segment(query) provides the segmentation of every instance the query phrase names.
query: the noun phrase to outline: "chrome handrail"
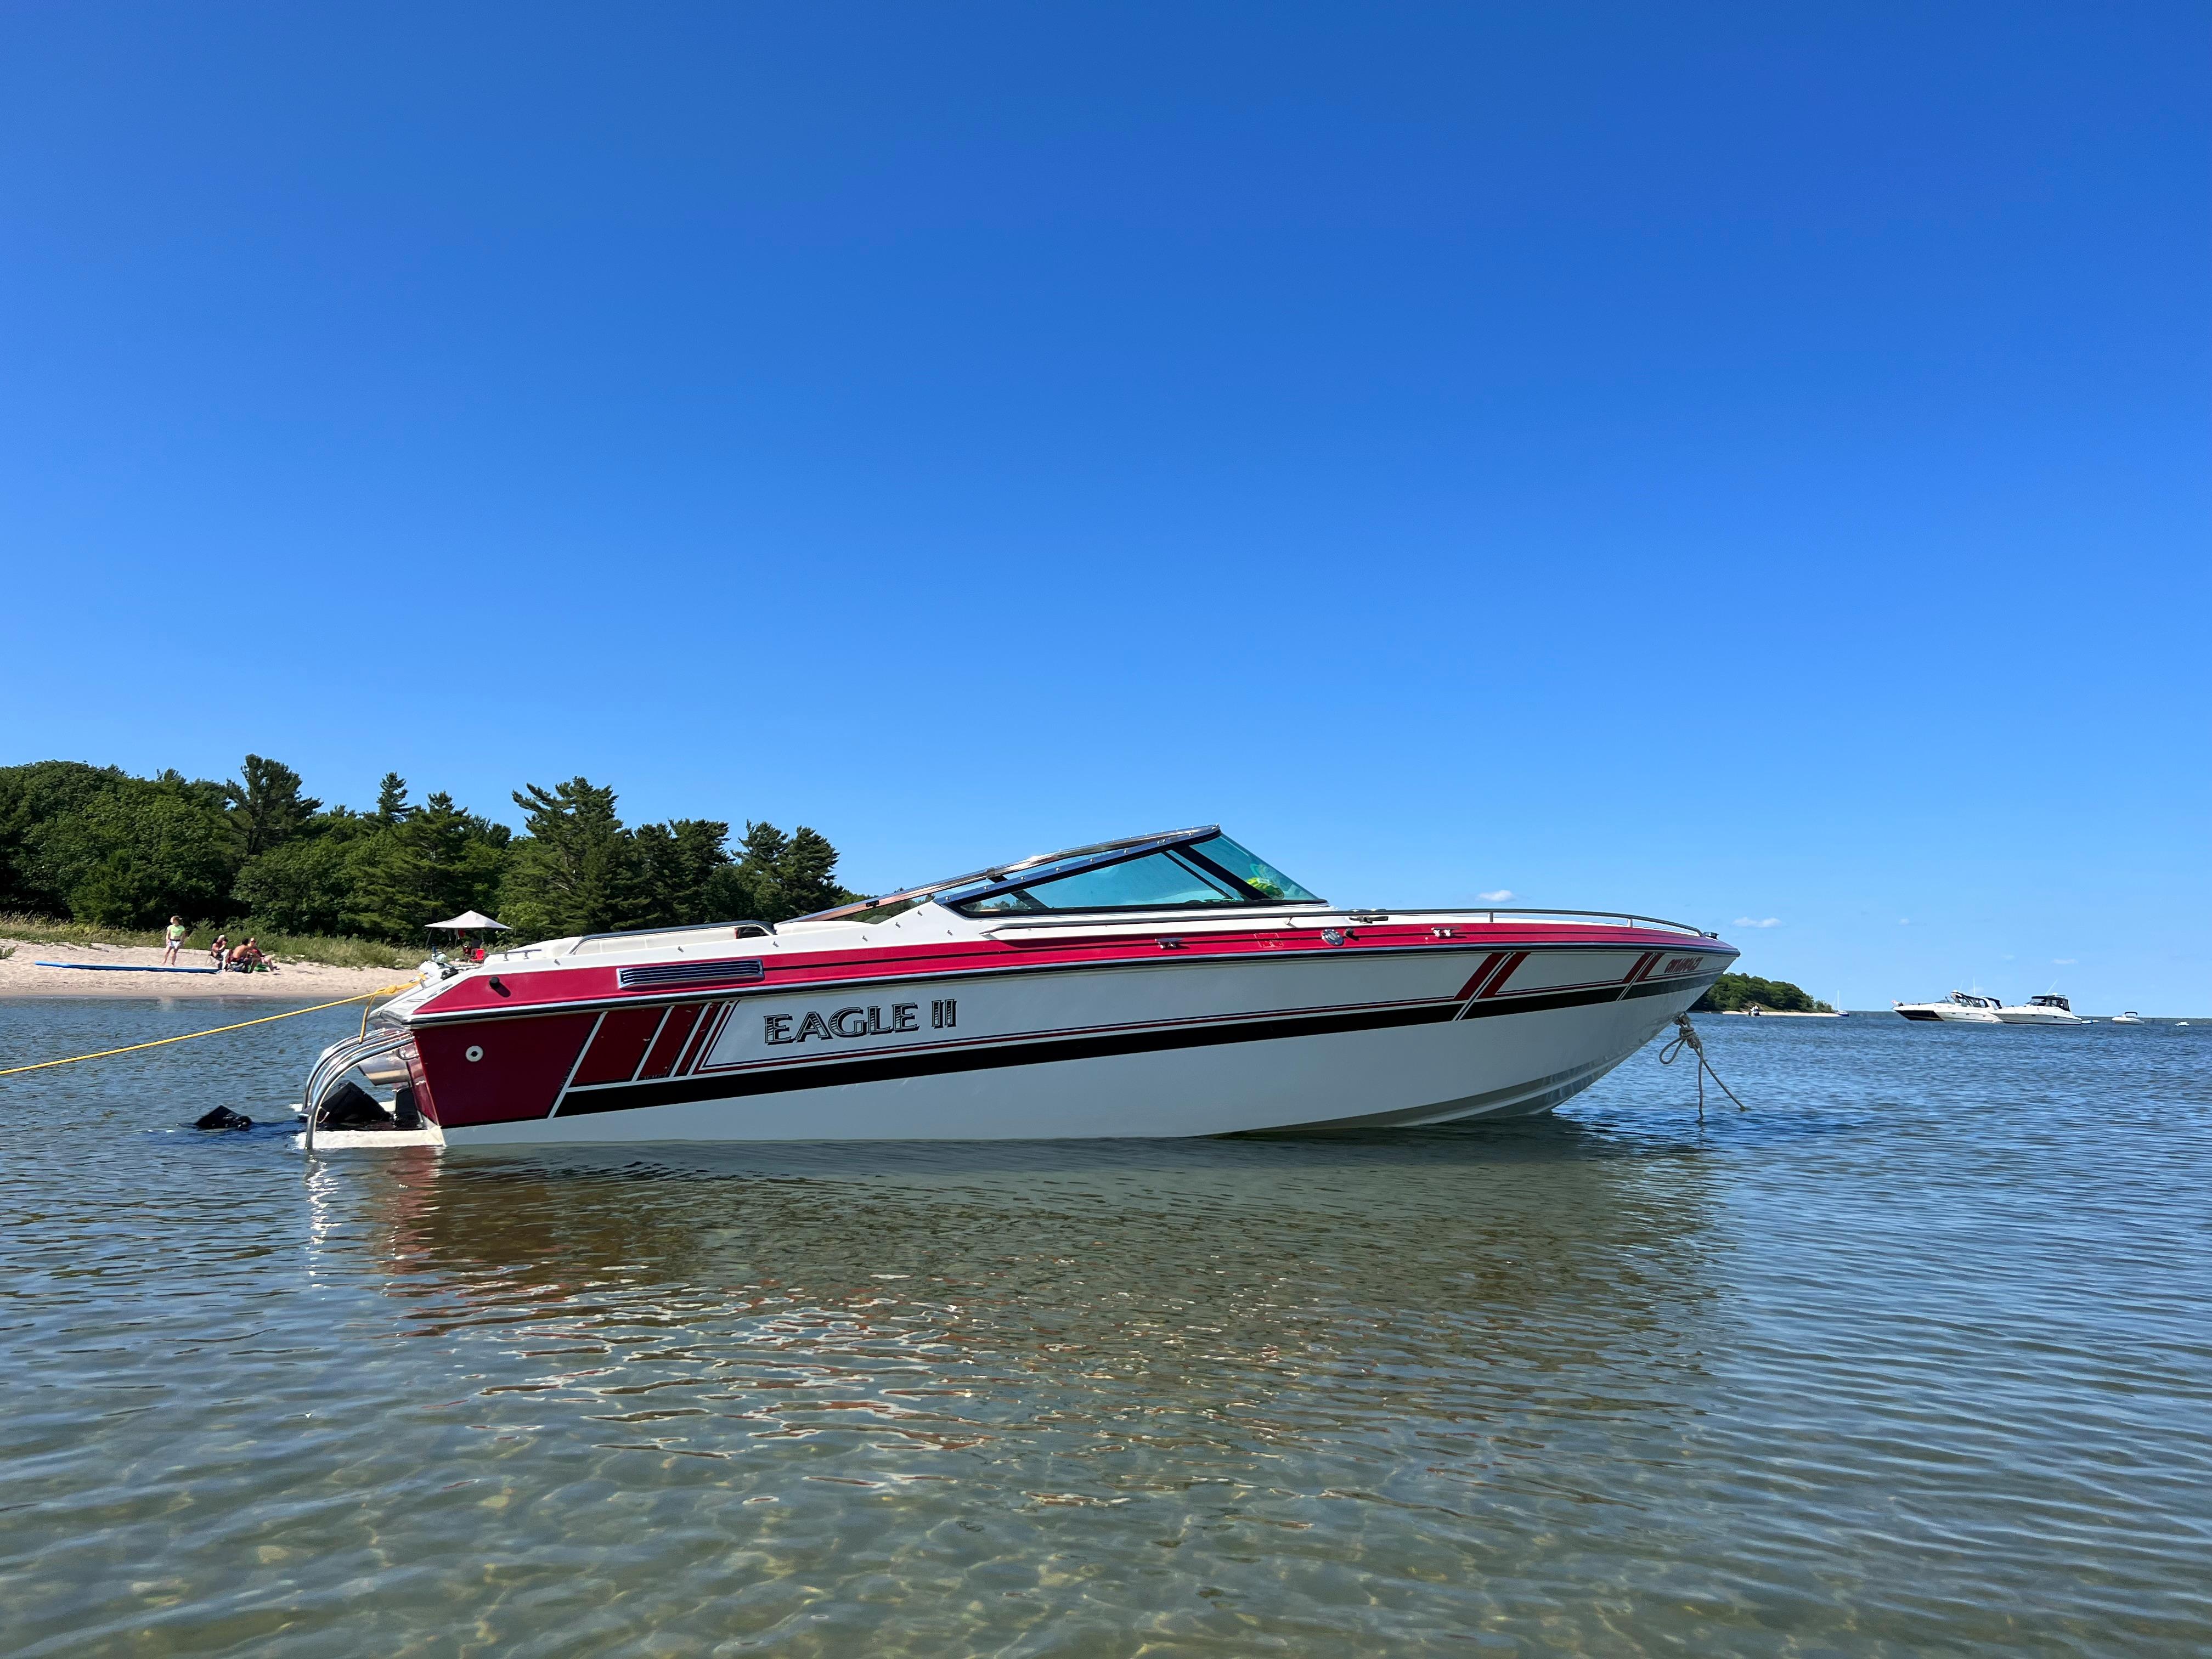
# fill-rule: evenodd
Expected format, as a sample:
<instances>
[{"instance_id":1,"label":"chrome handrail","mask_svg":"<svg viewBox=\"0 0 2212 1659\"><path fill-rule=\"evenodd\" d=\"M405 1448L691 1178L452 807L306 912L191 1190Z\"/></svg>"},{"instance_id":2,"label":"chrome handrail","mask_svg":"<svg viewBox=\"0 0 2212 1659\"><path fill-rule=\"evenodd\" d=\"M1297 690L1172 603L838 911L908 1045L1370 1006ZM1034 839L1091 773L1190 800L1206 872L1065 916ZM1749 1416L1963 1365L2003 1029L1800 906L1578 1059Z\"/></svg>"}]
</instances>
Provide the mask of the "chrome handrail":
<instances>
[{"instance_id":1,"label":"chrome handrail","mask_svg":"<svg viewBox=\"0 0 2212 1659\"><path fill-rule=\"evenodd\" d=\"M565 954L572 956L581 952L586 945L599 941L686 933L726 933L734 939L771 936L775 929L772 924L745 917L702 924L684 924L603 932L580 935ZM750 935L741 930L758 930Z\"/></svg>"},{"instance_id":2,"label":"chrome handrail","mask_svg":"<svg viewBox=\"0 0 2212 1659\"><path fill-rule=\"evenodd\" d=\"M1718 939L1717 933L1670 920L1624 912L1554 908L1472 907L1408 907L1401 911L1385 907L1360 908L1346 914L1371 915L1484 915L1493 922L1501 915L1510 918L1575 917L1626 921L1632 926L1644 925L1674 930L1693 937Z\"/></svg>"},{"instance_id":3,"label":"chrome handrail","mask_svg":"<svg viewBox=\"0 0 2212 1659\"><path fill-rule=\"evenodd\" d=\"M320 1106L335 1085L362 1061L401 1049L415 1040L415 1031L404 1028L381 1028L374 1034L345 1041L325 1048L312 1069L303 1092L303 1105L307 1115L306 1152L313 1153Z\"/></svg>"},{"instance_id":4,"label":"chrome handrail","mask_svg":"<svg viewBox=\"0 0 2212 1659\"><path fill-rule=\"evenodd\" d=\"M1323 918L1386 919L1390 917L1480 916L1493 923L1499 918L1579 918L1668 928L1692 937L1717 939L1718 935L1688 924L1624 912L1585 910L1483 907L1334 907L1300 903L1281 906L1225 906L1120 911L1064 911L1048 916L1024 915L994 921L989 934L1056 927L1127 926L1139 930L1172 922L1183 926L1214 921L1241 922L1252 926L1292 921L1310 923Z\"/></svg>"}]
</instances>

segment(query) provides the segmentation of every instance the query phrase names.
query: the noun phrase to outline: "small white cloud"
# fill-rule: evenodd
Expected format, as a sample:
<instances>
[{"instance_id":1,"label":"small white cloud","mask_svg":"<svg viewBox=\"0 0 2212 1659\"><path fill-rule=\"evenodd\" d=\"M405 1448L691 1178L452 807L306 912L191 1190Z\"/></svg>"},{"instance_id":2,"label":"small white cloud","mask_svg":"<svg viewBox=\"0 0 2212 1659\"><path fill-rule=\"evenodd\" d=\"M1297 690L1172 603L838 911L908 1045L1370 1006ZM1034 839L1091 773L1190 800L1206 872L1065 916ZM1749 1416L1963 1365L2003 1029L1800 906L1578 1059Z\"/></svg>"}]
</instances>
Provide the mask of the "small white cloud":
<instances>
[{"instance_id":1,"label":"small white cloud","mask_svg":"<svg viewBox=\"0 0 2212 1659\"><path fill-rule=\"evenodd\" d=\"M2077 965L2077 959L2070 958L2053 958L2052 962L2054 965L2064 966L2069 965Z\"/></svg>"},{"instance_id":2,"label":"small white cloud","mask_svg":"<svg viewBox=\"0 0 2212 1659\"><path fill-rule=\"evenodd\" d=\"M1498 890L1480 892L1477 896L1480 900L1487 902L1500 902L1511 900L1516 896L1511 890L1502 889Z\"/></svg>"},{"instance_id":3,"label":"small white cloud","mask_svg":"<svg viewBox=\"0 0 2212 1659\"><path fill-rule=\"evenodd\" d=\"M1738 917L1733 925L1738 927L1749 928L1771 928L1782 925L1780 918L1772 917L1756 919L1747 917Z\"/></svg>"}]
</instances>

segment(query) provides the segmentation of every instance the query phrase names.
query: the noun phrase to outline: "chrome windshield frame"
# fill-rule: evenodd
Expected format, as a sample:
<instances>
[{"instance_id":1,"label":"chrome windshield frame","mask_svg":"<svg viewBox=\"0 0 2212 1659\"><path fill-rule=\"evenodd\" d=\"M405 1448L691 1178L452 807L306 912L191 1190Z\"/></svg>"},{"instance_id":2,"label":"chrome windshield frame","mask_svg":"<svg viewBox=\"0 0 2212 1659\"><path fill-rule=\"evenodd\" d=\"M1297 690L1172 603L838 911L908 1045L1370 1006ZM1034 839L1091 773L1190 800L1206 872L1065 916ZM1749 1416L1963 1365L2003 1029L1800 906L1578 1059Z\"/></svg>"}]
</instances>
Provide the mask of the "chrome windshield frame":
<instances>
[{"instance_id":1,"label":"chrome windshield frame","mask_svg":"<svg viewBox=\"0 0 2212 1659\"><path fill-rule=\"evenodd\" d=\"M1202 841L1220 834L1219 825L1203 825L1099 842L1032 856L812 913L792 920L801 921L837 921L866 910L910 901L916 902L977 883L999 884L971 894L963 894L963 902L1023 884L1007 878L1070 860L1089 860L1092 862L1076 867L1085 868L1172 847Z\"/></svg>"}]
</instances>

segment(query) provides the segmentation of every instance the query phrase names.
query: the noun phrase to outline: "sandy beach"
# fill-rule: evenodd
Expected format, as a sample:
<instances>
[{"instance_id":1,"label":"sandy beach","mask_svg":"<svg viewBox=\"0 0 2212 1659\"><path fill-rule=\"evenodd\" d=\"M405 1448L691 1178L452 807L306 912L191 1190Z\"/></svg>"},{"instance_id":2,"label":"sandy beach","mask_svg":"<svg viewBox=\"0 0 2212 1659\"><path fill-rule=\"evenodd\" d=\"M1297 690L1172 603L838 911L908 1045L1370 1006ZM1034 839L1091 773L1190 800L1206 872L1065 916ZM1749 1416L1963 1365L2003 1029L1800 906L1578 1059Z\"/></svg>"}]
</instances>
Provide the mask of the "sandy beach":
<instances>
[{"instance_id":1,"label":"sandy beach","mask_svg":"<svg viewBox=\"0 0 2212 1659\"><path fill-rule=\"evenodd\" d=\"M270 973L170 974L102 972L37 966L40 962L160 966L163 955L159 948L27 943L0 937L0 945L14 945L14 955L0 962L0 997L149 997L213 999L243 997L313 1001L352 996L412 979L408 969L283 963ZM208 966L204 951L180 953L179 965Z\"/></svg>"}]
</instances>

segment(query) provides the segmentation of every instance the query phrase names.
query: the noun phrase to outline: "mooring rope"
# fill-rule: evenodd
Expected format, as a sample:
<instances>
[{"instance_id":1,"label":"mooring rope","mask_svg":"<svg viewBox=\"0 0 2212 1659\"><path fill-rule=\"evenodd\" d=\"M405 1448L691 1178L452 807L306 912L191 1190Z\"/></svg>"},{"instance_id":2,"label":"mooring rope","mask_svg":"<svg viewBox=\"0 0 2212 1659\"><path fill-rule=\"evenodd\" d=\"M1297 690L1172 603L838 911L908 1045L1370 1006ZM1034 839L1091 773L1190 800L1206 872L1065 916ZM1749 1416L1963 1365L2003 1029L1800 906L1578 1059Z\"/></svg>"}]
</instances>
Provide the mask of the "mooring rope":
<instances>
[{"instance_id":1,"label":"mooring rope","mask_svg":"<svg viewBox=\"0 0 2212 1659\"><path fill-rule=\"evenodd\" d=\"M12 1075L210 1036L337 1006L366 1000L405 990L416 981L410 981L321 1004L216 1028L114 1048L0 1070L0 1076ZM367 1013L364 1010L364 1031Z\"/></svg>"},{"instance_id":2,"label":"mooring rope","mask_svg":"<svg viewBox=\"0 0 2212 1659\"><path fill-rule=\"evenodd\" d=\"M1675 1017L1679 1033L1661 1049L1659 1056L1661 1065L1671 1065L1686 1046L1697 1060L1698 1103L1698 1121L1702 1124L1705 1117L1705 1097L1704 1078L1710 1073L1715 1085L1742 1111L1748 1109L1712 1069L1704 1050L1701 1039L1685 1012Z\"/></svg>"}]
</instances>

